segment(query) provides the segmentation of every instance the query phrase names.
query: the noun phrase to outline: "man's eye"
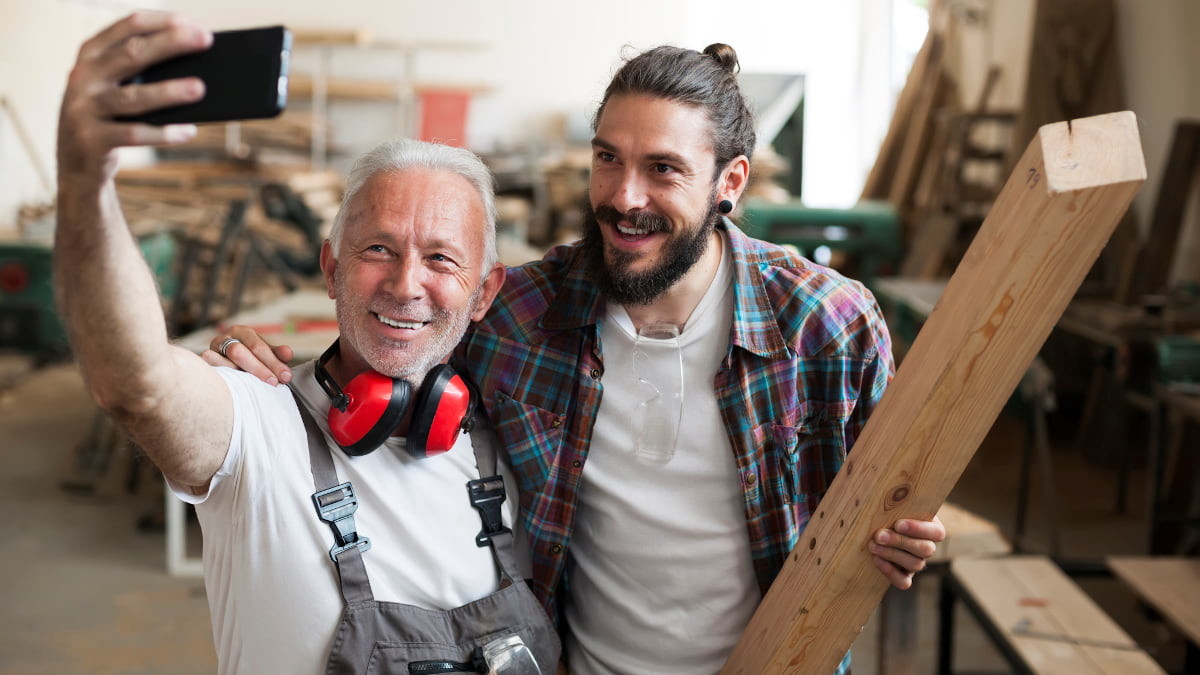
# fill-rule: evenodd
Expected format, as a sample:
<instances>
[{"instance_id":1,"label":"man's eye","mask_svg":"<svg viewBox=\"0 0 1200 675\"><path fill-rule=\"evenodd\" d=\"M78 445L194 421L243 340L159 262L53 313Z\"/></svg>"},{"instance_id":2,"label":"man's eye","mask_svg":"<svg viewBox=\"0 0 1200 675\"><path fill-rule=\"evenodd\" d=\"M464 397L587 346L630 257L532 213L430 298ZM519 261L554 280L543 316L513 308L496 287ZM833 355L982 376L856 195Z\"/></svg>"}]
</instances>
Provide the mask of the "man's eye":
<instances>
[{"instance_id":1,"label":"man's eye","mask_svg":"<svg viewBox=\"0 0 1200 675\"><path fill-rule=\"evenodd\" d=\"M615 161L615 157L612 153L606 152L597 152L597 158L602 162L610 162Z\"/></svg>"},{"instance_id":2,"label":"man's eye","mask_svg":"<svg viewBox=\"0 0 1200 675\"><path fill-rule=\"evenodd\" d=\"M387 251L386 247L382 245L372 245L367 247L367 251L374 253L386 253Z\"/></svg>"},{"instance_id":3,"label":"man's eye","mask_svg":"<svg viewBox=\"0 0 1200 675\"><path fill-rule=\"evenodd\" d=\"M654 170L656 173L663 174L669 173L673 171L675 167L665 164L659 163L654 165Z\"/></svg>"}]
</instances>

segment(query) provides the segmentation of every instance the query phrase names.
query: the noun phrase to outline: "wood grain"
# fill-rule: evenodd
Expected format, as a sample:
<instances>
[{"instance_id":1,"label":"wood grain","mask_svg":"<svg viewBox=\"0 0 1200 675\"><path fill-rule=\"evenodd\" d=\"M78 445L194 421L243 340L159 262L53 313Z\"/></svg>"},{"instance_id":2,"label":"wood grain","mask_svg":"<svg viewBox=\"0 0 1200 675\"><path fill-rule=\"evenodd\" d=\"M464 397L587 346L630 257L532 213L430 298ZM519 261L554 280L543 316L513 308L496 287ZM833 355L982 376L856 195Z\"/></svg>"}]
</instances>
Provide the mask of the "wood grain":
<instances>
[{"instance_id":1,"label":"wood grain","mask_svg":"<svg viewBox=\"0 0 1200 675\"><path fill-rule=\"evenodd\" d=\"M1108 559L1108 567L1123 581L1130 586L1194 644L1200 645L1200 559L1175 557L1112 557Z\"/></svg>"},{"instance_id":2,"label":"wood grain","mask_svg":"<svg viewBox=\"0 0 1200 675\"><path fill-rule=\"evenodd\" d=\"M874 566L865 547L874 533L901 518L929 519L938 510L1146 177L1135 116L1125 111L1045 126L1026 150L879 405L722 671L727 674L831 673L879 602L888 583Z\"/></svg>"},{"instance_id":3,"label":"wood grain","mask_svg":"<svg viewBox=\"0 0 1200 675\"><path fill-rule=\"evenodd\" d=\"M1116 675L1165 672L1108 615L1049 559L1041 556L1020 556L1007 558L962 560L952 562L952 574L1032 672Z\"/></svg>"}]
</instances>

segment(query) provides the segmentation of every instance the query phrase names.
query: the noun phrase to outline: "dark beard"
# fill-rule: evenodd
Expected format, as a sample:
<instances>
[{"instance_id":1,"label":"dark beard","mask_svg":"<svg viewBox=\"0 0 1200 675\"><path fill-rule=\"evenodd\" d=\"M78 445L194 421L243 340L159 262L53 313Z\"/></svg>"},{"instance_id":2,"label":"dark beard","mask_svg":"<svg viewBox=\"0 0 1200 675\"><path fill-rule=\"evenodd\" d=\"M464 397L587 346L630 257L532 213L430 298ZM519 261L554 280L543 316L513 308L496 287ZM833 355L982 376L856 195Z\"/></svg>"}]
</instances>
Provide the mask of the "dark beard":
<instances>
[{"instance_id":1,"label":"dark beard","mask_svg":"<svg viewBox=\"0 0 1200 675\"><path fill-rule=\"evenodd\" d=\"M609 249L610 263L605 260L605 245L601 232L602 222L607 227L624 217L616 209L605 205L586 209L584 221L584 233L580 248L596 283L607 300L623 305L648 305L660 297L684 276L699 260L708 248L710 237L721 217L714 203L715 193L702 225L694 232L674 236L667 242L662 263L642 273L631 273L628 268L638 257L617 249ZM637 212L628 219L637 227L654 231L669 231L669 225L663 216L648 212Z\"/></svg>"}]
</instances>

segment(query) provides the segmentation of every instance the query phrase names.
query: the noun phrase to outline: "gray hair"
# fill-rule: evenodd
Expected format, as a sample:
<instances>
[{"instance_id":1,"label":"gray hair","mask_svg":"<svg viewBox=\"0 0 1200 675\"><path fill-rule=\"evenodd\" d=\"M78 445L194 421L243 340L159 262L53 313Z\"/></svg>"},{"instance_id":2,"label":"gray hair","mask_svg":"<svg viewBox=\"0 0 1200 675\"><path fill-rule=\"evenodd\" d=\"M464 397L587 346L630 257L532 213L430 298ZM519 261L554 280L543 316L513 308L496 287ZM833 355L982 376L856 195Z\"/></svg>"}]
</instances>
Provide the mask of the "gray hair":
<instances>
[{"instance_id":1,"label":"gray hair","mask_svg":"<svg viewBox=\"0 0 1200 675\"><path fill-rule=\"evenodd\" d=\"M347 206L369 179L381 173L414 169L440 171L446 171L463 177L474 187L482 202L486 218L485 241L485 255L482 276L486 276L498 259L496 240L496 208L494 198L494 182L491 172L478 156L465 149L410 139L401 139L381 143L358 159L348 177L342 202L332 225L329 239L335 258L338 254Z\"/></svg>"}]
</instances>

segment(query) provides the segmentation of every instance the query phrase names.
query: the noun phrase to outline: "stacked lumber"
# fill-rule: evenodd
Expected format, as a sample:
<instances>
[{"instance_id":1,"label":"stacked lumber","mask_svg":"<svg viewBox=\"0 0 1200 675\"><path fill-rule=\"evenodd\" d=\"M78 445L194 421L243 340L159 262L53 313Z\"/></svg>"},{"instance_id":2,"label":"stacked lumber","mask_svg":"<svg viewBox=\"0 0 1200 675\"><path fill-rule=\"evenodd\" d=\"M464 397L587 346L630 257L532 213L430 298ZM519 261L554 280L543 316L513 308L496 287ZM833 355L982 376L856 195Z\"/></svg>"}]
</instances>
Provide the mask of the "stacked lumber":
<instances>
[{"instance_id":1,"label":"stacked lumber","mask_svg":"<svg viewBox=\"0 0 1200 675\"><path fill-rule=\"evenodd\" d=\"M293 155L299 160L308 161L311 150L313 136L319 123L311 113L287 111L278 118L199 125L197 136L186 146L190 151L201 150L221 152L243 159L268 154L273 158L282 156ZM322 131L328 137L328 128Z\"/></svg>"},{"instance_id":2,"label":"stacked lumber","mask_svg":"<svg viewBox=\"0 0 1200 675\"><path fill-rule=\"evenodd\" d=\"M117 192L132 233L140 237L163 231L173 232L178 243L178 280L168 317L175 330L186 330L224 318L245 306L254 306L294 289L313 268L314 260L340 202L344 179L332 171L315 172L243 162L169 162L143 168L121 170L116 177Z\"/></svg>"},{"instance_id":3,"label":"stacked lumber","mask_svg":"<svg viewBox=\"0 0 1200 675\"><path fill-rule=\"evenodd\" d=\"M902 275L926 278L945 276L961 258L1000 189L1014 161L1043 123L1117 111L1122 108L1115 48L1114 0L1021 0L974 11L965 3L944 0L930 3L930 29L899 96L890 125L860 198L887 201L895 207L903 225L908 258L902 265ZM1107 262L1108 251L1098 266L1110 287L1128 283L1131 261ZM1111 241L1110 250L1135 251L1126 220Z\"/></svg>"}]
</instances>

